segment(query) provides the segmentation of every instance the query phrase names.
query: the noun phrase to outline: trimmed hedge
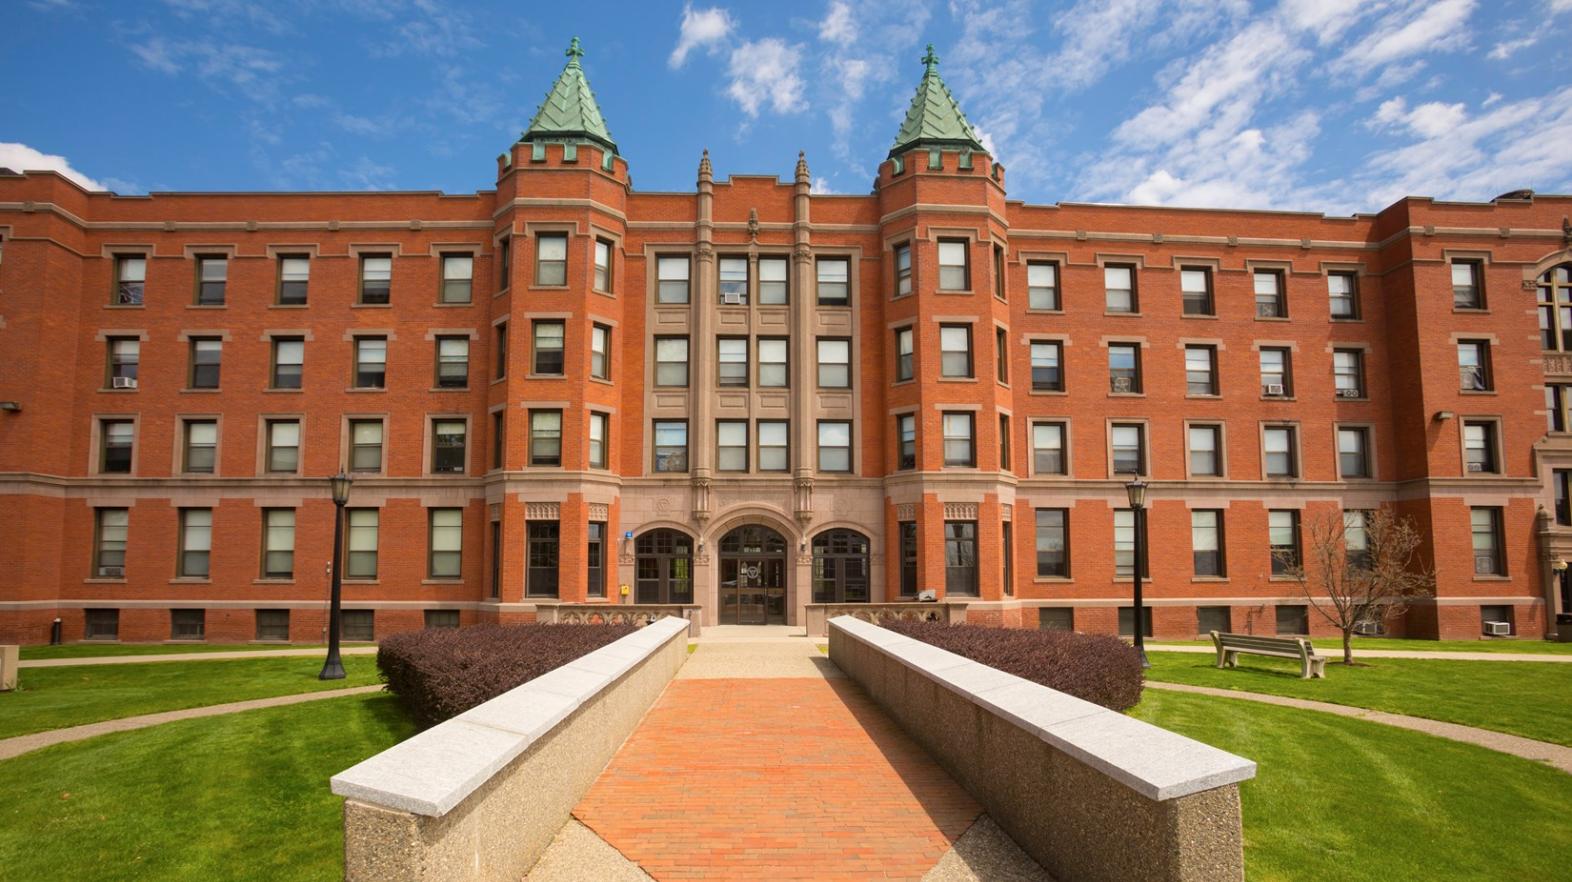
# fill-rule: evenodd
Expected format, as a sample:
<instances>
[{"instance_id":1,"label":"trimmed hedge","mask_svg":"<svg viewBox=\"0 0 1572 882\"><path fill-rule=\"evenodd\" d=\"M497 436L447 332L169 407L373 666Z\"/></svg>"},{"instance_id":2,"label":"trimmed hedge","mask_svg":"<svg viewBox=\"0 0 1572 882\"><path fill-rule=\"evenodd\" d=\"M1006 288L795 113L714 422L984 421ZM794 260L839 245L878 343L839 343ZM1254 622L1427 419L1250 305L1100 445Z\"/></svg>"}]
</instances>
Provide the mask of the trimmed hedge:
<instances>
[{"instance_id":1,"label":"trimmed hedge","mask_svg":"<svg viewBox=\"0 0 1572 882\"><path fill-rule=\"evenodd\" d=\"M416 723L424 728L437 724L635 631L632 625L542 624L482 625L453 629L434 629L397 633L382 640L376 662L389 691L394 694Z\"/></svg>"},{"instance_id":2,"label":"trimmed hedge","mask_svg":"<svg viewBox=\"0 0 1572 882\"><path fill-rule=\"evenodd\" d=\"M1144 678L1138 655L1124 641L1108 635L1089 635L1066 631L1050 631L927 622L891 621L880 625L890 630L1070 695L1122 712L1140 702Z\"/></svg>"}]
</instances>

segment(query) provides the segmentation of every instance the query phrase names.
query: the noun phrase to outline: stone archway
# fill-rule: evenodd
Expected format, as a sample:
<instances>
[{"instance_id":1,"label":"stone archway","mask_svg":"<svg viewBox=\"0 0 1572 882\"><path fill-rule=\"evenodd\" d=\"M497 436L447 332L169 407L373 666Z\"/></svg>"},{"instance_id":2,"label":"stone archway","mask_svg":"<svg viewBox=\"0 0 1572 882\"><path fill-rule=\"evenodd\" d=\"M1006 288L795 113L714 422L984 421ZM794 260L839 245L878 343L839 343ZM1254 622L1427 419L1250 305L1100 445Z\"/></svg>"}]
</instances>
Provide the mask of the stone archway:
<instances>
[{"instance_id":1,"label":"stone archway","mask_svg":"<svg viewBox=\"0 0 1572 882\"><path fill-rule=\"evenodd\" d=\"M789 547L786 538L772 527L763 524L751 523L734 527L716 542L719 566L717 619L720 624L746 624L753 625L786 624L788 619L787 600Z\"/></svg>"}]
</instances>

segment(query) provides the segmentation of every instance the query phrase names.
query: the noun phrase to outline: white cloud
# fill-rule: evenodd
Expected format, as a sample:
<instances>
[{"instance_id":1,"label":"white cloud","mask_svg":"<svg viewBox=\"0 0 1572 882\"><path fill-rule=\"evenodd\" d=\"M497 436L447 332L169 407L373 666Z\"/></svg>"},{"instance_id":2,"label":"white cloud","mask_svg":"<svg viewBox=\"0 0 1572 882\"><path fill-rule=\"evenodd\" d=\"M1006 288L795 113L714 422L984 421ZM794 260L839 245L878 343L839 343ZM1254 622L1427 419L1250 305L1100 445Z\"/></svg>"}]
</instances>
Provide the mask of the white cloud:
<instances>
[{"instance_id":1,"label":"white cloud","mask_svg":"<svg viewBox=\"0 0 1572 882\"><path fill-rule=\"evenodd\" d=\"M807 106L804 96L805 84L797 72L802 68L802 49L772 37L754 41L745 41L731 51L728 67L729 84L726 92L749 117L755 117L766 104L773 112L785 114L803 111Z\"/></svg>"},{"instance_id":2,"label":"white cloud","mask_svg":"<svg viewBox=\"0 0 1572 882\"><path fill-rule=\"evenodd\" d=\"M1337 66L1351 70L1356 75L1365 74L1382 65L1420 54L1458 49L1467 46L1469 33L1464 26L1475 8L1476 0L1409 0L1390 11L1364 36L1342 56Z\"/></svg>"},{"instance_id":3,"label":"white cloud","mask_svg":"<svg viewBox=\"0 0 1572 882\"><path fill-rule=\"evenodd\" d=\"M1514 54L1535 44L1539 41L1541 34L1537 32L1519 39L1503 41L1496 44L1488 54L1489 58L1493 60L1507 60ZM1567 1L1572 4L1572 0Z\"/></svg>"},{"instance_id":4,"label":"white cloud","mask_svg":"<svg viewBox=\"0 0 1572 882\"><path fill-rule=\"evenodd\" d=\"M1428 102L1409 109L1405 99L1400 96L1382 102L1375 115L1367 122L1367 126L1374 129L1395 129L1404 130L1428 138L1440 137L1462 125L1468 116L1465 105L1461 103Z\"/></svg>"},{"instance_id":5,"label":"white cloud","mask_svg":"<svg viewBox=\"0 0 1572 882\"><path fill-rule=\"evenodd\" d=\"M283 59L269 50L240 44L222 44L206 41L169 41L157 35L129 44L130 51L146 66L161 73L174 75L190 68L202 80L219 89L232 88L253 101L269 105L279 100L279 85L289 76Z\"/></svg>"},{"instance_id":6,"label":"white cloud","mask_svg":"<svg viewBox=\"0 0 1572 882\"><path fill-rule=\"evenodd\" d=\"M668 59L669 66L674 69L682 67L691 51L702 48L712 53L717 50L734 29L735 23L726 9L719 7L696 10L689 4L685 4L682 17L678 42Z\"/></svg>"},{"instance_id":7,"label":"white cloud","mask_svg":"<svg viewBox=\"0 0 1572 882\"><path fill-rule=\"evenodd\" d=\"M834 195L836 192L831 187L828 180L821 176L813 178L810 188L810 193L817 195Z\"/></svg>"},{"instance_id":8,"label":"white cloud","mask_svg":"<svg viewBox=\"0 0 1572 882\"><path fill-rule=\"evenodd\" d=\"M59 173L88 190L107 190L107 186L85 175L73 168L66 158L59 155L47 154L21 143L11 142L0 142L0 168L7 168L17 172L28 171L54 171Z\"/></svg>"},{"instance_id":9,"label":"white cloud","mask_svg":"<svg viewBox=\"0 0 1572 882\"><path fill-rule=\"evenodd\" d=\"M845 0L833 0L825 17L819 24L819 38L824 41L842 46L850 45L857 39L858 31L851 7Z\"/></svg>"},{"instance_id":10,"label":"white cloud","mask_svg":"<svg viewBox=\"0 0 1572 882\"><path fill-rule=\"evenodd\" d=\"M1283 0L1279 10L1287 24L1294 29L1312 33L1320 44L1325 45L1334 40L1364 16L1381 8L1381 3L1373 3L1368 0Z\"/></svg>"}]
</instances>

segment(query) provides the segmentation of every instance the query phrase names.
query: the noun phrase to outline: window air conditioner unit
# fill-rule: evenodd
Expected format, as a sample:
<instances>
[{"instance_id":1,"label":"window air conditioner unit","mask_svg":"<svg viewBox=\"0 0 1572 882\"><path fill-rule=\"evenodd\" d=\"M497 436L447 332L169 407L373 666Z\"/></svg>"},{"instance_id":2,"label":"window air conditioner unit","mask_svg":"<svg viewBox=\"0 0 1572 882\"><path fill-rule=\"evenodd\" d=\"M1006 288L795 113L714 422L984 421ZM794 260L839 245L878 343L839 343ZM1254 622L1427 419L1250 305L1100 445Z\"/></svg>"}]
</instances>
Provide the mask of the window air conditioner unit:
<instances>
[{"instance_id":1,"label":"window air conditioner unit","mask_svg":"<svg viewBox=\"0 0 1572 882\"><path fill-rule=\"evenodd\" d=\"M1467 462L1467 471L1472 472L1485 472L1484 464L1479 462Z\"/></svg>"},{"instance_id":2,"label":"window air conditioner unit","mask_svg":"<svg viewBox=\"0 0 1572 882\"><path fill-rule=\"evenodd\" d=\"M129 377L113 377L111 380L111 388L116 389L134 389L138 387L138 382L137 378Z\"/></svg>"},{"instance_id":3,"label":"window air conditioner unit","mask_svg":"<svg viewBox=\"0 0 1572 882\"><path fill-rule=\"evenodd\" d=\"M1508 622L1496 622L1488 621L1483 623L1484 627L1484 634L1490 636L1511 636L1511 624Z\"/></svg>"},{"instance_id":4,"label":"window air conditioner unit","mask_svg":"<svg viewBox=\"0 0 1572 882\"><path fill-rule=\"evenodd\" d=\"M1474 566L1476 574L1487 575L1495 575L1495 561L1494 557L1486 555L1476 556Z\"/></svg>"},{"instance_id":5,"label":"window air conditioner unit","mask_svg":"<svg viewBox=\"0 0 1572 882\"><path fill-rule=\"evenodd\" d=\"M1283 384L1266 384L1264 387L1264 393L1266 396L1281 397L1285 395L1285 388Z\"/></svg>"},{"instance_id":6,"label":"window air conditioner unit","mask_svg":"<svg viewBox=\"0 0 1572 882\"><path fill-rule=\"evenodd\" d=\"M1356 398L1360 396L1360 390L1349 388L1337 389L1337 397Z\"/></svg>"},{"instance_id":7,"label":"window air conditioner unit","mask_svg":"<svg viewBox=\"0 0 1572 882\"><path fill-rule=\"evenodd\" d=\"M116 566L99 567L99 577L104 578L119 578L124 576L124 568Z\"/></svg>"},{"instance_id":8,"label":"window air conditioner unit","mask_svg":"<svg viewBox=\"0 0 1572 882\"><path fill-rule=\"evenodd\" d=\"M1276 303L1256 303L1256 311L1258 317L1278 317L1278 309Z\"/></svg>"},{"instance_id":9,"label":"window air conditioner unit","mask_svg":"<svg viewBox=\"0 0 1572 882\"><path fill-rule=\"evenodd\" d=\"M1362 621L1356 623L1353 630L1355 634L1366 636L1377 636L1384 633L1384 627L1382 623L1377 621Z\"/></svg>"},{"instance_id":10,"label":"window air conditioner unit","mask_svg":"<svg viewBox=\"0 0 1572 882\"><path fill-rule=\"evenodd\" d=\"M722 294L722 302L726 305L744 305L744 294L740 292L726 292Z\"/></svg>"},{"instance_id":11,"label":"window air conditioner unit","mask_svg":"<svg viewBox=\"0 0 1572 882\"><path fill-rule=\"evenodd\" d=\"M1114 377L1112 380L1112 391L1118 393L1126 393L1131 391L1131 378L1127 377Z\"/></svg>"}]
</instances>

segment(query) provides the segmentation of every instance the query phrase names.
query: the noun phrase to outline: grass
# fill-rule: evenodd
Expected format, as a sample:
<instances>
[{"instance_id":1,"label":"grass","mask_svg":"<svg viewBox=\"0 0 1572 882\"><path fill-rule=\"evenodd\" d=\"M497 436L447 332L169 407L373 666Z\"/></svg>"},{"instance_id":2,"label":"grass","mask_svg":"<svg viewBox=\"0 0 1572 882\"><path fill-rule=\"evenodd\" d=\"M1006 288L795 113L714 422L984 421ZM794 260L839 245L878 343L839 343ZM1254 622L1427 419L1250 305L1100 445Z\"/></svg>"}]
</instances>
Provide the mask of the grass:
<instances>
[{"instance_id":1,"label":"grass","mask_svg":"<svg viewBox=\"0 0 1572 882\"><path fill-rule=\"evenodd\" d=\"M1424 660L1378 658L1365 660L1362 666L1347 667L1338 662L1327 663L1325 680L1299 680L1299 662L1258 656L1240 656L1237 669L1216 669L1214 655L1151 652L1147 679L1310 699L1452 722L1572 746L1572 691L1566 687L1572 680L1572 670L1562 663Z\"/></svg>"},{"instance_id":2,"label":"grass","mask_svg":"<svg viewBox=\"0 0 1572 882\"><path fill-rule=\"evenodd\" d=\"M1246 877L1256 882L1335 878L1341 882L1410 882L1566 878L1566 855L1572 852L1572 828L1565 823L1565 807L1572 802L1572 777L1553 768L1488 750L1360 720L1218 698L1148 691L1131 715L1257 761L1258 776L1240 787L1244 818Z\"/></svg>"},{"instance_id":3,"label":"grass","mask_svg":"<svg viewBox=\"0 0 1572 882\"><path fill-rule=\"evenodd\" d=\"M324 644L273 644L269 643L239 644L176 643L172 644L108 643L72 643L59 645L29 645L20 648L20 659L25 660L40 660L74 658L225 652L261 652L297 649L324 649ZM345 643L344 647L367 645Z\"/></svg>"},{"instance_id":4,"label":"grass","mask_svg":"<svg viewBox=\"0 0 1572 882\"><path fill-rule=\"evenodd\" d=\"M1355 637L1352 646L1357 661L1361 650L1390 650L1445 653L1464 652L1572 655L1572 643L1563 643L1534 639L1491 639L1436 641L1432 640L1365 637ZM1341 659L1341 638L1315 638L1310 641L1320 651L1316 654ZM1213 642L1208 638L1191 641L1148 641L1147 646L1177 645L1214 646Z\"/></svg>"},{"instance_id":5,"label":"grass","mask_svg":"<svg viewBox=\"0 0 1572 882\"><path fill-rule=\"evenodd\" d=\"M0 738L123 717L252 699L379 683L374 655L348 655L342 657L347 677L336 681L318 681L323 659L315 657L293 657L34 668L20 670L19 690L0 694Z\"/></svg>"},{"instance_id":6,"label":"grass","mask_svg":"<svg viewBox=\"0 0 1572 882\"><path fill-rule=\"evenodd\" d=\"M80 882L135 879L201 882L214 879L286 882L342 878L342 800L330 793L328 780L334 774L406 738L415 731L389 695L373 694L173 723L54 746L0 763L0 855L0 881L68 879Z\"/></svg>"}]
</instances>

